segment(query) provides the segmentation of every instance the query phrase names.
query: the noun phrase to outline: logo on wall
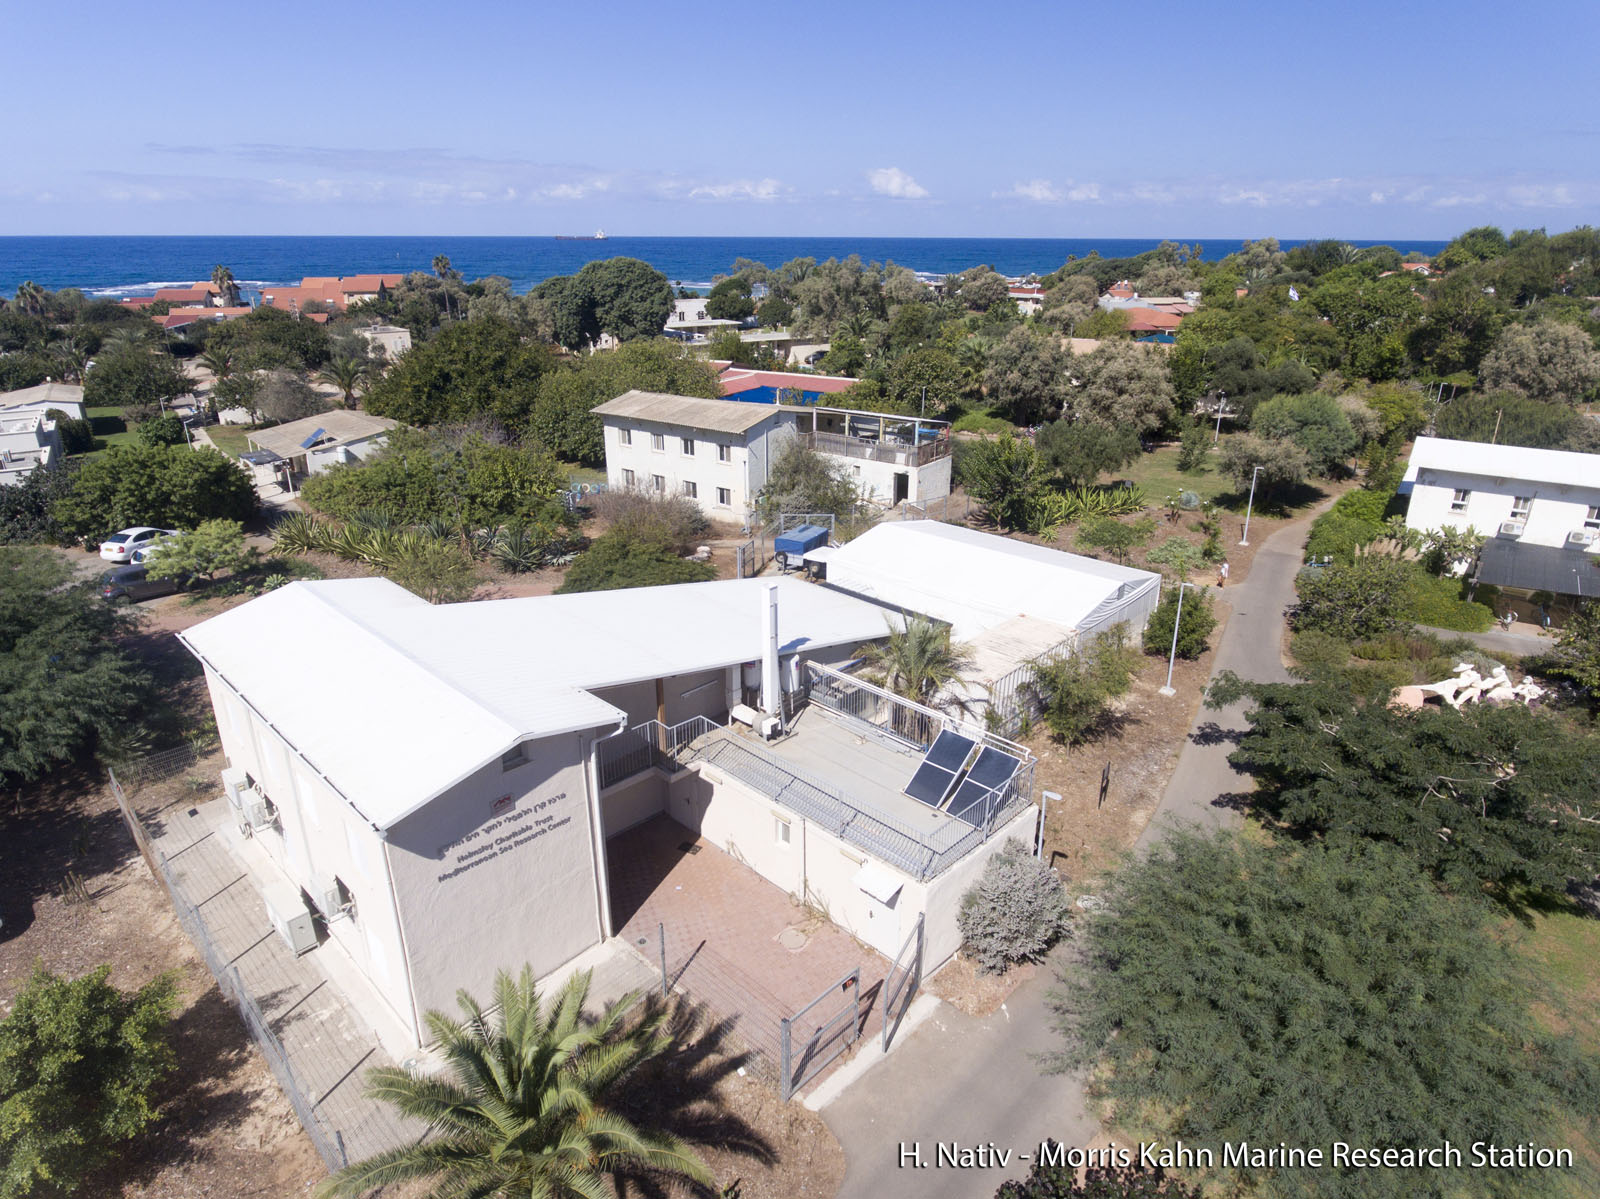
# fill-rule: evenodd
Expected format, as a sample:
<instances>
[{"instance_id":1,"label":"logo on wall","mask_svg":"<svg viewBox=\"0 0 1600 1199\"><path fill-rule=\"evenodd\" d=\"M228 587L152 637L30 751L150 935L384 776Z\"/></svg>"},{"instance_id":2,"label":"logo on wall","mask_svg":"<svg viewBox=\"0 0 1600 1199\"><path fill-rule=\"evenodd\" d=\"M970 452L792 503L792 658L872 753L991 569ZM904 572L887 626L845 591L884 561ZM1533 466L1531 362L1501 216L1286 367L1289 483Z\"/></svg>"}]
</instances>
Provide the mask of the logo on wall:
<instances>
[{"instance_id":1,"label":"logo on wall","mask_svg":"<svg viewBox=\"0 0 1600 1199\"><path fill-rule=\"evenodd\" d=\"M491 805L491 816L498 816L514 806L514 800L512 795L508 794L493 801Z\"/></svg>"}]
</instances>

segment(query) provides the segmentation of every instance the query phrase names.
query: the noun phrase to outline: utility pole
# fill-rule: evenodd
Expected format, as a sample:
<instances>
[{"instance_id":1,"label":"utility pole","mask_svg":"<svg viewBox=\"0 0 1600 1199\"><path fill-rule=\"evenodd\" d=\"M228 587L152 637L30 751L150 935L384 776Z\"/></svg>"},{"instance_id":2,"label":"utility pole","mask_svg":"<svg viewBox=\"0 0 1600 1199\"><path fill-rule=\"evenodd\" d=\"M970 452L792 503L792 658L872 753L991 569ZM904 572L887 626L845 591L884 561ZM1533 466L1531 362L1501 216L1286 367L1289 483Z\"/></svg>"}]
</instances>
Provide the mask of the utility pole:
<instances>
[{"instance_id":1,"label":"utility pole","mask_svg":"<svg viewBox=\"0 0 1600 1199\"><path fill-rule=\"evenodd\" d=\"M1214 445L1218 444L1220 437L1220 423L1223 416L1226 404L1226 392L1219 392L1219 399L1216 420L1216 426L1214 434Z\"/></svg>"},{"instance_id":2,"label":"utility pole","mask_svg":"<svg viewBox=\"0 0 1600 1199\"><path fill-rule=\"evenodd\" d=\"M1185 581L1180 583L1169 661L1169 667L1166 684L1159 690L1159 694L1168 697L1175 695L1175 690L1172 686L1172 679L1179 628L1180 628L1184 589L1196 585Z\"/></svg>"},{"instance_id":3,"label":"utility pole","mask_svg":"<svg viewBox=\"0 0 1600 1199\"><path fill-rule=\"evenodd\" d=\"M1253 508L1253 497L1256 486L1257 477L1262 467L1258 465L1253 469L1251 486L1247 508L1247 514L1243 529L1240 546L1248 546L1248 529Z\"/></svg>"}]
</instances>

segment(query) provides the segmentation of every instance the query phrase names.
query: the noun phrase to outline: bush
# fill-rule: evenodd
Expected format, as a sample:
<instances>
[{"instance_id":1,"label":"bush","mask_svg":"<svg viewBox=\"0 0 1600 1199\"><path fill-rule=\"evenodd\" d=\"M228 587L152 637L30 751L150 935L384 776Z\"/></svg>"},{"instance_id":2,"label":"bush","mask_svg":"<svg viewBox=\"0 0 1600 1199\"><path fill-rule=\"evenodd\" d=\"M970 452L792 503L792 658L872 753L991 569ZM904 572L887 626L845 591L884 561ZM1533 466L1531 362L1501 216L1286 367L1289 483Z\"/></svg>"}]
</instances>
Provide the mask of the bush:
<instances>
[{"instance_id":1,"label":"bush","mask_svg":"<svg viewBox=\"0 0 1600 1199\"><path fill-rule=\"evenodd\" d=\"M1108 516L1095 516L1086 521L1079 530L1076 540L1079 546L1106 550L1112 553L1119 562L1126 562L1129 550L1146 542L1155 529L1155 522L1147 517L1131 523L1124 523Z\"/></svg>"},{"instance_id":2,"label":"bush","mask_svg":"<svg viewBox=\"0 0 1600 1199\"><path fill-rule=\"evenodd\" d=\"M1198 658L1208 647L1208 636L1218 624L1213 612L1208 588L1203 587L1183 597L1182 612L1176 647L1177 656L1189 660ZM1173 624L1177 615L1179 587L1168 588L1145 627L1143 642L1145 653L1165 656L1173 650Z\"/></svg>"},{"instance_id":3,"label":"bush","mask_svg":"<svg viewBox=\"0 0 1600 1199\"><path fill-rule=\"evenodd\" d=\"M1462 632L1480 632L1488 630L1494 623L1494 612L1487 606L1465 598L1466 581L1448 577L1433 577L1417 566L1411 573L1404 595L1406 616L1417 623Z\"/></svg>"},{"instance_id":4,"label":"bush","mask_svg":"<svg viewBox=\"0 0 1600 1199\"><path fill-rule=\"evenodd\" d=\"M966 945L984 972L999 973L1015 963L1039 960L1064 930L1070 907L1058 873L1033 856L1020 840L1013 839L990 858L976 883L963 896L957 922Z\"/></svg>"},{"instance_id":5,"label":"bush","mask_svg":"<svg viewBox=\"0 0 1600 1199\"><path fill-rule=\"evenodd\" d=\"M1293 634L1290 643L1290 652L1298 666L1295 674L1306 677L1319 676L1342 670L1349 662L1351 651L1348 643L1328 633L1318 630L1308 630Z\"/></svg>"},{"instance_id":6,"label":"bush","mask_svg":"<svg viewBox=\"0 0 1600 1199\"><path fill-rule=\"evenodd\" d=\"M573 562L558 593L567 593L709 581L716 578L716 569L709 564L685 560L660 543L640 540L630 534L609 532L599 538Z\"/></svg>"},{"instance_id":7,"label":"bush","mask_svg":"<svg viewBox=\"0 0 1600 1199\"><path fill-rule=\"evenodd\" d=\"M213 520L201 523L197 528L157 545L149 554L147 574L152 579L175 578L197 580L209 584L217 574L237 572L247 567L256 554L245 546L242 528L237 521Z\"/></svg>"},{"instance_id":8,"label":"bush","mask_svg":"<svg viewBox=\"0 0 1600 1199\"><path fill-rule=\"evenodd\" d=\"M164 414L144 421L137 426L137 436L143 445L186 445L187 437L182 420L175 415Z\"/></svg>"},{"instance_id":9,"label":"bush","mask_svg":"<svg viewBox=\"0 0 1600 1199\"><path fill-rule=\"evenodd\" d=\"M970 432L983 434L1015 432L1016 426L1004 417L981 411L972 411L963 414L952 424L953 432Z\"/></svg>"},{"instance_id":10,"label":"bush","mask_svg":"<svg viewBox=\"0 0 1600 1199\"><path fill-rule=\"evenodd\" d=\"M154 1092L175 1066L167 1035L177 1006L175 978L165 974L134 993L123 993L106 981L111 967L104 965L78 979L64 979L38 968L16 996L10 1013L0 1024L0 1197L75 1191L86 1175L109 1158L115 1146L131 1139L159 1117Z\"/></svg>"},{"instance_id":11,"label":"bush","mask_svg":"<svg viewBox=\"0 0 1600 1199\"><path fill-rule=\"evenodd\" d=\"M1341 496L1328 511L1314 521L1306 544L1305 557L1307 561L1330 560L1347 563L1354 558L1358 549L1385 536L1385 519L1394 498L1392 493L1357 489Z\"/></svg>"},{"instance_id":12,"label":"bush","mask_svg":"<svg viewBox=\"0 0 1600 1199\"><path fill-rule=\"evenodd\" d=\"M1375 637L1404 629L1408 622L1408 585L1412 575L1422 573L1415 565L1387 556L1363 555L1350 562L1303 570L1297 580L1299 603L1291 610L1290 623L1294 631L1318 630L1348 641Z\"/></svg>"},{"instance_id":13,"label":"bush","mask_svg":"<svg viewBox=\"0 0 1600 1199\"><path fill-rule=\"evenodd\" d=\"M1205 556L1200 546L1180 536L1172 536L1146 554L1147 563L1162 566L1170 566L1180 579L1185 579L1204 562Z\"/></svg>"},{"instance_id":14,"label":"bush","mask_svg":"<svg viewBox=\"0 0 1600 1199\"><path fill-rule=\"evenodd\" d=\"M1180 472L1190 472L1202 469L1210 449L1210 438L1203 425L1192 423L1185 427L1181 435L1180 446L1177 468Z\"/></svg>"},{"instance_id":15,"label":"bush","mask_svg":"<svg viewBox=\"0 0 1600 1199\"><path fill-rule=\"evenodd\" d=\"M0 487L0 545L39 543L64 544L71 540L71 534L60 526L54 515L56 503L70 493L74 476L72 467L58 470L33 470L17 485Z\"/></svg>"},{"instance_id":16,"label":"bush","mask_svg":"<svg viewBox=\"0 0 1600 1199\"><path fill-rule=\"evenodd\" d=\"M391 580L433 604L462 602L470 598L479 581L477 570L470 556L458 544L422 537L414 544L408 545L396 552L386 573Z\"/></svg>"},{"instance_id":17,"label":"bush","mask_svg":"<svg viewBox=\"0 0 1600 1199\"><path fill-rule=\"evenodd\" d=\"M1040 710L1053 736L1066 745L1078 745L1092 738L1108 721L1110 699L1127 692L1137 657L1126 647L1125 626L1118 626L1097 637L1087 648L1058 660L1035 663L1030 699Z\"/></svg>"},{"instance_id":18,"label":"bush","mask_svg":"<svg viewBox=\"0 0 1600 1199\"><path fill-rule=\"evenodd\" d=\"M93 450L94 437L92 420L71 418L63 411L56 409L50 409L46 416L55 421L62 444L63 454L68 456Z\"/></svg>"},{"instance_id":19,"label":"bush","mask_svg":"<svg viewBox=\"0 0 1600 1199\"><path fill-rule=\"evenodd\" d=\"M122 528L140 525L189 529L209 519L246 520L256 511L257 501L252 481L244 468L215 449L167 445L124 445L112 447L101 456L83 463L75 473L69 493L56 503L52 514L69 535L92 539Z\"/></svg>"},{"instance_id":20,"label":"bush","mask_svg":"<svg viewBox=\"0 0 1600 1199\"><path fill-rule=\"evenodd\" d=\"M695 501L683 496L660 496L647 491L604 491L591 501L592 510L607 526L608 532L617 532L636 540L657 542L682 555L690 553L709 528L709 523Z\"/></svg>"}]
</instances>

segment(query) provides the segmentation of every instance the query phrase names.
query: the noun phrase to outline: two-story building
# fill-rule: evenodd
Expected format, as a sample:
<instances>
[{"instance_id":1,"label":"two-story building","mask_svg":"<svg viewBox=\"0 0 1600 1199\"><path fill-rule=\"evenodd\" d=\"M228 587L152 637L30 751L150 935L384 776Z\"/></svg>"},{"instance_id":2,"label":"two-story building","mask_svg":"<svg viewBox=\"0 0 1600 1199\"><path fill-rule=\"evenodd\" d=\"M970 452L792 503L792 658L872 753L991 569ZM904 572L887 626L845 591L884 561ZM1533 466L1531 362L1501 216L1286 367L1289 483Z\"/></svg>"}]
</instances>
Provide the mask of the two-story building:
<instances>
[{"instance_id":1,"label":"two-story building","mask_svg":"<svg viewBox=\"0 0 1600 1199\"><path fill-rule=\"evenodd\" d=\"M710 517L748 522L778 454L786 440L800 436L815 450L840 464L870 501L891 506L908 500L919 503L949 495L951 475L949 426L945 422L833 408L733 402L633 391L593 409L603 422L608 487L684 496L696 501Z\"/></svg>"},{"instance_id":2,"label":"two-story building","mask_svg":"<svg viewBox=\"0 0 1600 1199\"><path fill-rule=\"evenodd\" d=\"M20 485L35 469L52 469L60 464L62 452L60 437L55 421L37 411L24 411L17 414L0 413L0 486Z\"/></svg>"},{"instance_id":3,"label":"two-story building","mask_svg":"<svg viewBox=\"0 0 1600 1199\"><path fill-rule=\"evenodd\" d=\"M1411 490L1406 526L1426 533L1444 528L1471 529L1488 537L1476 566L1475 580L1497 586L1594 598L1600 591L1600 455L1422 437L1415 444L1404 480Z\"/></svg>"}]
</instances>

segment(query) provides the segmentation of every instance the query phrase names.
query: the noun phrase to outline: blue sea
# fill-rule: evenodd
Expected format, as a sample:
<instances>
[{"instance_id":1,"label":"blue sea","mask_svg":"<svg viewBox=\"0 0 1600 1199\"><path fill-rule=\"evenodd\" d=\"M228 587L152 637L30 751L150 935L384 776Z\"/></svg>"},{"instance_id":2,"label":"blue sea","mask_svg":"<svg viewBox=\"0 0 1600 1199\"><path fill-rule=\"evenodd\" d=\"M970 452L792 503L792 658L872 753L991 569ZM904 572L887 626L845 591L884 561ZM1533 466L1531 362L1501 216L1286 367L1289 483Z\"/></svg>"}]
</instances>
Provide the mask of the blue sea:
<instances>
[{"instance_id":1,"label":"blue sea","mask_svg":"<svg viewBox=\"0 0 1600 1199\"><path fill-rule=\"evenodd\" d=\"M466 279L502 275L521 293L547 277L573 273L588 261L618 256L636 257L652 264L677 285L703 289L740 256L775 267L795 257L840 258L857 253L866 261L893 262L922 273L941 275L985 264L1009 276L1050 273L1074 256L1128 257L1154 248L1162 239L1041 239L825 237L610 237L605 240L563 240L551 237L123 237L0 237L0 295L11 296L22 281L31 280L50 290L76 286L92 294L110 297L146 293L154 287L207 279L216 265L227 264L247 295L265 287L297 283L302 277L430 271L433 257L443 253ZM1239 248L1240 241L1173 237L1176 242L1202 245L1204 258L1214 261ZM1446 242L1409 240L1386 243L1356 240L1355 245L1391 244L1401 251L1439 252ZM1284 249L1301 243L1283 239Z\"/></svg>"}]
</instances>

